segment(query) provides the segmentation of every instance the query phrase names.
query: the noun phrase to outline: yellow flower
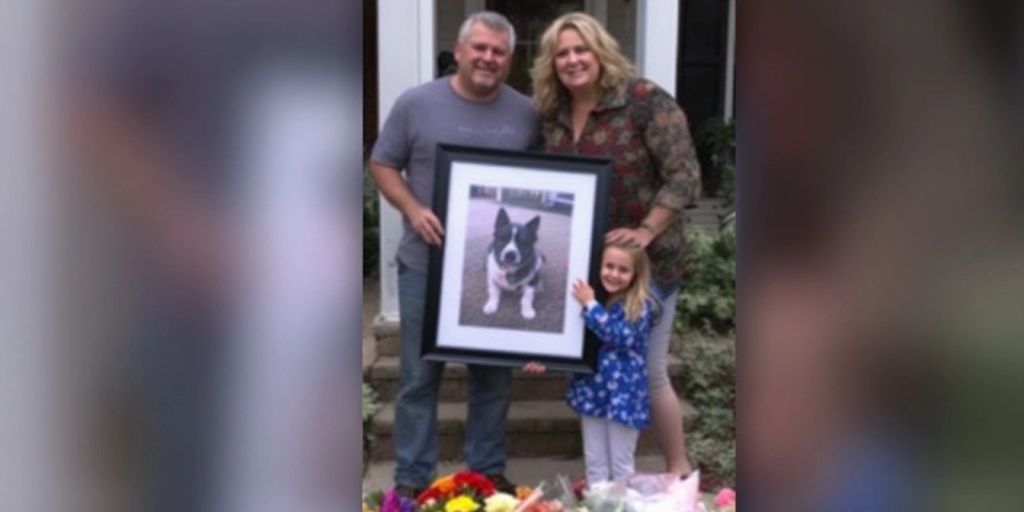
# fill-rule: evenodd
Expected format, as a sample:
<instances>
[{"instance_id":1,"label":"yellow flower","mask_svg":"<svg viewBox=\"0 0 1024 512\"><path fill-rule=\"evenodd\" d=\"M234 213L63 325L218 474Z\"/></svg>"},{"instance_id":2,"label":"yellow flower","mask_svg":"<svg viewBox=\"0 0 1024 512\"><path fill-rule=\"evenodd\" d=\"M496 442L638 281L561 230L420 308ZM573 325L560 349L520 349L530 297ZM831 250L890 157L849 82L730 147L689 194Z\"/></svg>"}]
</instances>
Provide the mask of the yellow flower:
<instances>
[{"instance_id":1,"label":"yellow flower","mask_svg":"<svg viewBox=\"0 0 1024 512\"><path fill-rule=\"evenodd\" d=\"M519 504L519 500L508 494L499 492L494 494L486 499L484 503L485 512L513 512Z\"/></svg>"},{"instance_id":2,"label":"yellow flower","mask_svg":"<svg viewBox=\"0 0 1024 512\"><path fill-rule=\"evenodd\" d=\"M460 496L447 502L445 506L445 512L473 512L479 509L479 505L471 498L466 496Z\"/></svg>"}]
</instances>

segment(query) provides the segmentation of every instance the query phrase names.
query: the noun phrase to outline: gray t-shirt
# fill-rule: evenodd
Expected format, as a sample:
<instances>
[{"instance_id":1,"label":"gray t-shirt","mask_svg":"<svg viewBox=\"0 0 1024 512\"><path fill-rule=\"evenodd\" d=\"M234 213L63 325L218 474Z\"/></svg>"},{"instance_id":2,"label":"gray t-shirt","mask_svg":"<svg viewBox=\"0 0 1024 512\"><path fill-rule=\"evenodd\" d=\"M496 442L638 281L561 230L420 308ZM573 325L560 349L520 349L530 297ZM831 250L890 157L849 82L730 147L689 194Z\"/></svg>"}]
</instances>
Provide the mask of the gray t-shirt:
<instances>
[{"instance_id":1,"label":"gray t-shirt","mask_svg":"<svg viewBox=\"0 0 1024 512\"><path fill-rule=\"evenodd\" d=\"M423 205L432 207L437 143L444 143L512 150L528 149L537 142L539 123L538 114L529 99L510 87L503 84L496 98L487 102L475 102L459 96L452 87L450 75L407 90L396 101L382 129L371 156L372 160L387 166L405 170L405 178L415 198ZM428 265L428 249L426 243L411 227L407 218L403 218L404 229L397 256L402 263L414 269L425 271Z\"/></svg>"}]
</instances>

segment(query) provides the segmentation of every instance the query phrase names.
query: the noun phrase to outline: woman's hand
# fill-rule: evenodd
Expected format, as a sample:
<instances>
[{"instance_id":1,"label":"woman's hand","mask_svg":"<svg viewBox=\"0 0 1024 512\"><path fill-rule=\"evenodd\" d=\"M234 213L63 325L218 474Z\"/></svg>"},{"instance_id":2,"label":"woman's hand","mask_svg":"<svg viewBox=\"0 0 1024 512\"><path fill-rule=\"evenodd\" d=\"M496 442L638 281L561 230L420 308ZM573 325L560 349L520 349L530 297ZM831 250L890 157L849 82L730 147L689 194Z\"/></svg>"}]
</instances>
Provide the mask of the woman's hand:
<instances>
[{"instance_id":1,"label":"woman's hand","mask_svg":"<svg viewBox=\"0 0 1024 512\"><path fill-rule=\"evenodd\" d=\"M585 281L581 279L577 279L573 284L572 293L574 297L581 305L585 305L591 301L595 300L595 293L592 287Z\"/></svg>"},{"instance_id":2,"label":"woman's hand","mask_svg":"<svg viewBox=\"0 0 1024 512\"><path fill-rule=\"evenodd\" d=\"M605 243L617 243L633 245L637 246L641 248L645 248L654 240L654 234L646 228L639 228L635 229L625 228L619 228L609 231L605 236Z\"/></svg>"}]
</instances>

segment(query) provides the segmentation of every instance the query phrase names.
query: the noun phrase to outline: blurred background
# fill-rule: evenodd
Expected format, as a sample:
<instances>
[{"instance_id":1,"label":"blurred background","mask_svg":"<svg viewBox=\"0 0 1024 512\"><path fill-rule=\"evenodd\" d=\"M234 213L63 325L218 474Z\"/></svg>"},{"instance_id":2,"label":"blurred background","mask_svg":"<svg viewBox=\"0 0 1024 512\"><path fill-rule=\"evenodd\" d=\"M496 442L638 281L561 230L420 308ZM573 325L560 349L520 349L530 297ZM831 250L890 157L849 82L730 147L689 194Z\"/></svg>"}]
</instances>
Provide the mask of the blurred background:
<instances>
[{"instance_id":1,"label":"blurred background","mask_svg":"<svg viewBox=\"0 0 1024 512\"><path fill-rule=\"evenodd\" d=\"M345 510L357 508L359 467L348 463L358 454L360 322L361 59L361 4L336 0L209 2L191 1L107 0L85 3L14 1L5 3L3 79L4 213L2 403L0 510Z\"/></svg>"},{"instance_id":2,"label":"blurred background","mask_svg":"<svg viewBox=\"0 0 1024 512\"><path fill-rule=\"evenodd\" d=\"M4 510L353 510L359 493L357 383L360 244L360 110L362 5L338 0L220 2L111 0L81 4L8 0L0 26L3 180L0 393L0 507ZM736 11L737 207L737 486L744 508L755 510L1018 510L1022 507L1020 425L1024 279L1021 221L1024 15L1020 2L751 0Z\"/></svg>"},{"instance_id":3,"label":"blurred background","mask_svg":"<svg viewBox=\"0 0 1024 512\"><path fill-rule=\"evenodd\" d=\"M763 510L1018 510L1024 501L1020 486L1021 446L1015 436L1021 415L1022 322L1018 312L1024 292L1020 190L1024 11L1019 2L856 2L786 0L746 2L738 11L737 178L738 485L743 506Z\"/></svg>"}]
</instances>

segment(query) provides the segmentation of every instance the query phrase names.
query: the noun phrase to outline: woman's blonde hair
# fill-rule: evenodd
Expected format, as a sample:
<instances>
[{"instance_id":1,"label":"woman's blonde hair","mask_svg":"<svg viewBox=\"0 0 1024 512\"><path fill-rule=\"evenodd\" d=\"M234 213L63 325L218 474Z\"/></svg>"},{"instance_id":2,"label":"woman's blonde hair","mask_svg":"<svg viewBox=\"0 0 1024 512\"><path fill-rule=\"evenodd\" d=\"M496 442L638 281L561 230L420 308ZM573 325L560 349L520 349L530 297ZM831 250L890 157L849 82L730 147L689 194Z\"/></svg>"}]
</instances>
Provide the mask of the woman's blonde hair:
<instances>
[{"instance_id":1,"label":"woman's blonde hair","mask_svg":"<svg viewBox=\"0 0 1024 512\"><path fill-rule=\"evenodd\" d=\"M629 286L619 294L619 300L623 300L627 321L634 322L638 320L646 307L645 302L650 301L654 309L651 314L657 315L660 306L654 296L650 286L651 278L651 266L647 255L644 249L632 244L622 243L609 243L605 245L604 251L613 248L621 250L629 255L633 263L634 271L633 279Z\"/></svg>"},{"instance_id":2,"label":"woman's blonde hair","mask_svg":"<svg viewBox=\"0 0 1024 512\"><path fill-rule=\"evenodd\" d=\"M554 69L554 60L557 49L559 34L566 29L575 29L589 49L594 53L601 68L598 86L602 91L616 87L635 75L634 65L621 53L618 43L596 19L584 13L572 12L555 19L541 36L539 53L534 62L531 74L533 81L534 98L542 115L549 118L553 116L560 102L569 100L569 92L559 81Z\"/></svg>"}]
</instances>

